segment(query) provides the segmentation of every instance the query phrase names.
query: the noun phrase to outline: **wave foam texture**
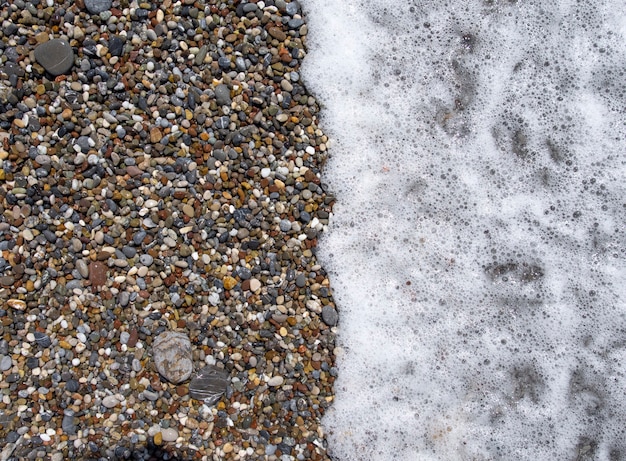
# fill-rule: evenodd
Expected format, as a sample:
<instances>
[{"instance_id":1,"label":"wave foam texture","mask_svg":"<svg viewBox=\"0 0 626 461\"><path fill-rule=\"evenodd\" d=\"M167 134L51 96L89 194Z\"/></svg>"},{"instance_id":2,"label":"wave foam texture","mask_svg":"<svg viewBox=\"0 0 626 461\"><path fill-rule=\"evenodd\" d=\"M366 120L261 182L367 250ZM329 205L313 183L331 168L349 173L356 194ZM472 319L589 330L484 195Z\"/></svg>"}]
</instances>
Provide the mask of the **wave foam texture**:
<instances>
[{"instance_id":1,"label":"wave foam texture","mask_svg":"<svg viewBox=\"0 0 626 461\"><path fill-rule=\"evenodd\" d=\"M324 105L323 125L334 141L324 178L338 197L330 233L320 244L321 259L330 273L341 315L339 340L343 350L334 406L325 419L332 452L338 460L449 460L626 459L626 382L625 229L626 17L619 2L425 1L356 1L304 0L311 33L303 78Z\"/></svg>"}]
</instances>

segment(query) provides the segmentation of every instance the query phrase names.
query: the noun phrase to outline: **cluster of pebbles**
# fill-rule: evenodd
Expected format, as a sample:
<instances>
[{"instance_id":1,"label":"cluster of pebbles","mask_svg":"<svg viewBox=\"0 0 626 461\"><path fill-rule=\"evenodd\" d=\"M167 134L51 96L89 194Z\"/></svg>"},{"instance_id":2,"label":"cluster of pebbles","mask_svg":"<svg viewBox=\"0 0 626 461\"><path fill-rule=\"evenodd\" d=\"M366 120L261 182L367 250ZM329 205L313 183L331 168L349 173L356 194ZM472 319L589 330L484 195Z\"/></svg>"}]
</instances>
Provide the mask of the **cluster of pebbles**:
<instances>
[{"instance_id":1,"label":"cluster of pebbles","mask_svg":"<svg viewBox=\"0 0 626 461\"><path fill-rule=\"evenodd\" d=\"M302 85L299 73L307 31L298 3L281 0L220 1L196 0L142 2L123 0L13 0L0 7L0 459L199 459L329 460L320 419L333 399L335 326L338 320L326 275L314 257L317 240L327 223L333 200L319 179L328 141L317 125L318 104Z\"/></svg>"}]
</instances>

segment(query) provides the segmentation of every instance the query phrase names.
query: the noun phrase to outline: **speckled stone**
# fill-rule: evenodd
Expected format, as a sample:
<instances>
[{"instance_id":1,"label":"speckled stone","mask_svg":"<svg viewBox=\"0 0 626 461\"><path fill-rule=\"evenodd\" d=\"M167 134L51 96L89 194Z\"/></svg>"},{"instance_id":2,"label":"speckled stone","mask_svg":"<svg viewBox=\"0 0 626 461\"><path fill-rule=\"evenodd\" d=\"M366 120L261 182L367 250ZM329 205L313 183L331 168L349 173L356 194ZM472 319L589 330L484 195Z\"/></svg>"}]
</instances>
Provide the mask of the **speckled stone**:
<instances>
[{"instance_id":1,"label":"speckled stone","mask_svg":"<svg viewBox=\"0 0 626 461\"><path fill-rule=\"evenodd\" d=\"M188 337L183 333L171 331L167 331L160 334L154 341L152 346L153 358L157 371L166 379L171 382L176 384L187 380L191 375L193 368L191 343Z\"/></svg>"},{"instance_id":2,"label":"speckled stone","mask_svg":"<svg viewBox=\"0 0 626 461\"><path fill-rule=\"evenodd\" d=\"M112 5L112 0L85 0L84 4L88 11L92 14L99 14L110 9Z\"/></svg>"}]
</instances>

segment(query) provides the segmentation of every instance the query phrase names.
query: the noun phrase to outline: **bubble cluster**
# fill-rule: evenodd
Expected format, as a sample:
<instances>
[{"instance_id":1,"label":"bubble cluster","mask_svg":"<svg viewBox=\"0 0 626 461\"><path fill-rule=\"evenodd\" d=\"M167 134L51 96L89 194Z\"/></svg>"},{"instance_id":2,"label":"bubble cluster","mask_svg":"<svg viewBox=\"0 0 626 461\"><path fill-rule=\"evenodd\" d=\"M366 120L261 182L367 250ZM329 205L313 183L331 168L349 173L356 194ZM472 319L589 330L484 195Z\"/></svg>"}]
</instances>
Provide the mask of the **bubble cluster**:
<instances>
[{"instance_id":1,"label":"bubble cluster","mask_svg":"<svg viewBox=\"0 0 626 461\"><path fill-rule=\"evenodd\" d=\"M393 2L303 0L310 21L309 52L302 77L324 105L323 123L334 142L324 179L337 196L331 231L320 244L321 257L330 274L341 313L340 338L342 350L334 407L325 420L332 451L338 460L448 460L626 459L626 366L625 225L626 167L624 157L626 121L623 73L626 68L626 16L615 2L523 2L511 0L464 2L419 1Z\"/></svg>"}]
</instances>

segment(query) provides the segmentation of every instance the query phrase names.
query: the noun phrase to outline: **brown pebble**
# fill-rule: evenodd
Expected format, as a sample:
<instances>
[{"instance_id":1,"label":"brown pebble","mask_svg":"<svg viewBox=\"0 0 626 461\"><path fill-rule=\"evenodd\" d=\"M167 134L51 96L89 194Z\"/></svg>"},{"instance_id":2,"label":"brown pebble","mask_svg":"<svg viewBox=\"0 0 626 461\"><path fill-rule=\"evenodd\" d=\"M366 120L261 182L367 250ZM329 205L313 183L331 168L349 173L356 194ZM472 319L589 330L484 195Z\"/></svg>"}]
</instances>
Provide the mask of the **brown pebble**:
<instances>
[{"instance_id":1,"label":"brown pebble","mask_svg":"<svg viewBox=\"0 0 626 461\"><path fill-rule=\"evenodd\" d=\"M155 127L153 127L150 131L150 140L152 143L156 143L160 142L163 136L159 128Z\"/></svg>"},{"instance_id":2,"label":"brown pebble","mask_svg":"<svg viewBox=\"0 0 626 461\"><path fill-rule=\"evenodd\" d=\"M130 347L135 347L138 341L138 332L136 328L132 328L129 332L129 338L127 342L127 346Z\"/></svg>"},{"instance_id":3,"label":"brown pebble","mask_svg":"<svg viewBox=\"0 0 626 461\"><path fill-rule=\"evenodd\" d=\"M284 41L287 37L285 33L280 28L276 27L270 27L268 31L270 35L280 41Z\"/></svg>"},{"instance_id":4,"label":"brown pebble","mask_svg":"<svg viewBox=\"0 0 626 461\"><path fill-rule=\"evenodd\" d=\"M101 262L96 261L89 264L89 280L94 287L98 288L103 286L106 284L107 276L106 277L107 266Z\"/></svg>"}]
</instances>

